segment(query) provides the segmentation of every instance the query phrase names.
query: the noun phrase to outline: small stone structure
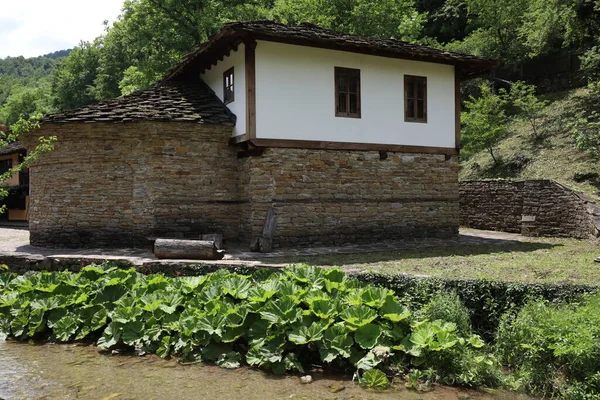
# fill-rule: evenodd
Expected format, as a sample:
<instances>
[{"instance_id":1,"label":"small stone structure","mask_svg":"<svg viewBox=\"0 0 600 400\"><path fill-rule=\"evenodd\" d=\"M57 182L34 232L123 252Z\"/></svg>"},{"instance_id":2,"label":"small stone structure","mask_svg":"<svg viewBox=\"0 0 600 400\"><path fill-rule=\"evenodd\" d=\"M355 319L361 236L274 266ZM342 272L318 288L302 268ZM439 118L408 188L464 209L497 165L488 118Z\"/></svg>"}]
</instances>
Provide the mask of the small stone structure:
<instances>
[{"instance_id":1,"label":"small stone structure","mask_svg":"<svg viewBox=\"0 0 600 400\"><path fill-rule=\"evenodd\" d=\"M460 183L460 226L482 229L521 233L528 236L541 236L587 238L591 236L598 236L600 227L600 207L593 200L558 183L550 180L531 180L521 181L499 180L487 180L483 181L464 181Z\"/></svg>"}]
</instances>

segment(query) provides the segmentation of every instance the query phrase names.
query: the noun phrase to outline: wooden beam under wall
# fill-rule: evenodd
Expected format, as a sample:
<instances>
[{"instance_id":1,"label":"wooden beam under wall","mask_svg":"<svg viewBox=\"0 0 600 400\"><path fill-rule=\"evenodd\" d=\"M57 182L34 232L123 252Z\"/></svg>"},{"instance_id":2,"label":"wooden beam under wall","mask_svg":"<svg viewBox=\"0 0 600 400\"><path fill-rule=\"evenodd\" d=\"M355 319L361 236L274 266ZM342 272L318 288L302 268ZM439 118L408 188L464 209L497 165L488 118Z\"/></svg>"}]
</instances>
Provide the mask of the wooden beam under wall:
<instances>
[{"instance_id":1,"label":"wooden beam under wall","mask_svg":"<svg viewBox=\"0 0 600 400\"><path fill-rule=\"evenodd\" d=\"M319 141L297 140L273 139L250 139L249 143L256 147L273 148L319 149L326 150L375 151L433 154L452 155L458 155L458 149L454 148L402 145L362 143L340 142Z\"/></svg>"},{"instance_id":2,"label":"wooden beam under wall","mask_svg":"<svg viewBox=\"0 0 600 400\"><path fill-rule=\"evenodd\" d=\"M458 154L460 153L461 145L461 82L460 69L455 65L455 146Z\"/></svg>"},{"instance_id":3,"label":"wooden beam under wall","mask_svg":"<svg viewBox=\"0 0 600 400\"><path fill-rule=\"evenodd\" d=\"M255 40L249 40L245 42L245 67L246 89L246 134L249 140L256 138L256 81L255 58L255 51L257 44Z\"/></svg>"}]
</instances>

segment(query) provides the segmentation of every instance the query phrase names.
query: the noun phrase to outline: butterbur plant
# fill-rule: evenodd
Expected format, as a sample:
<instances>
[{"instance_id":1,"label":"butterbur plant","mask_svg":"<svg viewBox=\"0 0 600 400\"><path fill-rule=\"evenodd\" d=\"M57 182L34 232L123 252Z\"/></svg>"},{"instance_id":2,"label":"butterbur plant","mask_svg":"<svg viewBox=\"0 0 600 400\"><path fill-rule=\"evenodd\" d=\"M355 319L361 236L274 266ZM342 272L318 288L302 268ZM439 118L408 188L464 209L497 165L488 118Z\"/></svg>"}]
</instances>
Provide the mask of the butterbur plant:
<instances>
[{"instance_id":1,"label":"butterbur plant","mask_svg":"<svg viewBox=\"0 0 600 400\"><path fill-rule=\"evenodd\" d=\"M125 270L105 265L90 265L77 272L29 272L21 276L7 272L0 273L0 338L47 340L62 342L77 340L95 341L101 349L136 349L163 357L176 356L182 362L213 362L225 368L236 368L244 364L272 371L276 374L305 371L314 364L355 372L361 385L377 388L388 387L388 377L406 370L433 370L441 382L469 385L482 382L488 372L483 369L474 376L472 372L484 345L479 336L457 331L456 324L447 321L416 318L391 290L355 281L337 268L325 269L303 265L291 265L278 272L260 270L251 275L242 275L222 270L202 276L170 278L160 275L143 275L132 269ZM465 361L464 353L472 357Z\"/></svg>"}]
</instances>

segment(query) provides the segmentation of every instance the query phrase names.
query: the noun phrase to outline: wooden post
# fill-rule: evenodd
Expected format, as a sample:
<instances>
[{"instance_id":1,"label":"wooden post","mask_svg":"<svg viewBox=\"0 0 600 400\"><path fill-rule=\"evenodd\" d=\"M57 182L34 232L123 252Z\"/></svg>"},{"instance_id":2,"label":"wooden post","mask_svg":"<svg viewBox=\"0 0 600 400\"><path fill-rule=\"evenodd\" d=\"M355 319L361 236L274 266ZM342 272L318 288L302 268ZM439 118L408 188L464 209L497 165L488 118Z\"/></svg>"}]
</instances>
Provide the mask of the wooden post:
<instances>
[{"instance_id":1,"label":"wooden post","mask_svg":"<svg viewBox=\"0 0 600 400\"><path fill-rule=\"evenodd\" d=\"M253 237L250 245L250 250L254 252L264 252L264 253L272 251L272 243L273 237L276 227L276 216L277 218L276 210L272 207L267 210L265 221L263 228L262 235L258 235Z\"/></svg>"}]
</instances>

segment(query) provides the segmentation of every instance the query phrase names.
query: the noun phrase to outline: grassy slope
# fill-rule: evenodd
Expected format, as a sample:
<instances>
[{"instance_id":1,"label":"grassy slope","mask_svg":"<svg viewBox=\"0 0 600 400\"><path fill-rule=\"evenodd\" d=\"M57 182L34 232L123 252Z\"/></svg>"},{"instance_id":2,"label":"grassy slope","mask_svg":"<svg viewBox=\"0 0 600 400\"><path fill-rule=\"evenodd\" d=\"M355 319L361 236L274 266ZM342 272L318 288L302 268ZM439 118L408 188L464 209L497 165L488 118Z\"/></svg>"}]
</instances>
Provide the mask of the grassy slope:
<instances>
[{"instance_id":1,"label":"grassy slope","mask_svg":"<svg viewBox=\"0 0 600 400\"><path fill-rule=\"evenodd\" d=\"M490 155L486 151L475 154L463 163L460 176L460 180L471 180L501 178L518 179L552 179L597 198L599 197L600 182L596 181L576 182L573 178L576 173L599 173L600 170L588 154L576 148L572 133L573 129L570 124L578 111L583 111L582 97L588 89L579 89L571 91L552 94L546 98L550 103L541 122L541 133L537 139L533 139L531 127L527 121L517 120L509 125L509 136L498 145L495 153L502 159L501 166L494 166Z\"/></svg>"}]
</instances>

